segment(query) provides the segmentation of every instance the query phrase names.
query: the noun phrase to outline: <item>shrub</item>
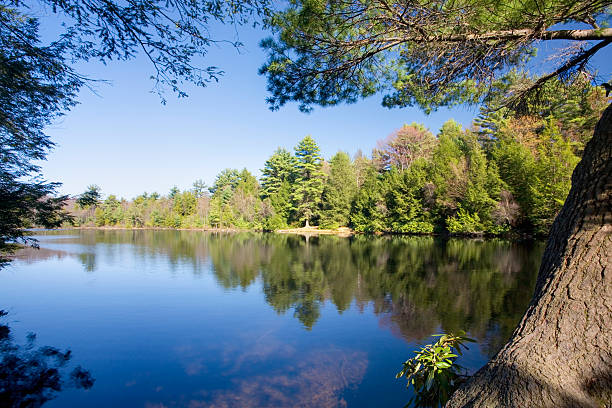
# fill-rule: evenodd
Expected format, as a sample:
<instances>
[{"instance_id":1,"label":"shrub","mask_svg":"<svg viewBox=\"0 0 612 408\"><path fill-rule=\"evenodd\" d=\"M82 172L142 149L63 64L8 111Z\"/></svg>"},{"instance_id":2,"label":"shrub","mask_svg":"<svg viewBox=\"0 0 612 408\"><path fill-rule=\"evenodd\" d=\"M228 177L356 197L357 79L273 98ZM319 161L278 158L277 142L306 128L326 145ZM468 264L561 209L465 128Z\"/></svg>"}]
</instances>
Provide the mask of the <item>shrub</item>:
<instances>
[{"instance_id":1,"label":"shrub","mask_svg":"<svg viewBox=\"0 0 612 408\"><path fill-rule=\"evenodd\" d=\"M423 346L420 350L415 352L417 355L403 363L403 369L397 374L396 378L406 377L408 382L407 387L413 386L415 394L406 406L423 407L435 407L444 406L452 394L465 379L467 375L462 375L463 367L455 363L457 356L454 352L462 354L461 347L467 348L463 343L475 341L465 336L465 332L461 331L457 335L451 334L444 334L434 335L440 337L436 343Z\"/></svg>"}]
</instances>

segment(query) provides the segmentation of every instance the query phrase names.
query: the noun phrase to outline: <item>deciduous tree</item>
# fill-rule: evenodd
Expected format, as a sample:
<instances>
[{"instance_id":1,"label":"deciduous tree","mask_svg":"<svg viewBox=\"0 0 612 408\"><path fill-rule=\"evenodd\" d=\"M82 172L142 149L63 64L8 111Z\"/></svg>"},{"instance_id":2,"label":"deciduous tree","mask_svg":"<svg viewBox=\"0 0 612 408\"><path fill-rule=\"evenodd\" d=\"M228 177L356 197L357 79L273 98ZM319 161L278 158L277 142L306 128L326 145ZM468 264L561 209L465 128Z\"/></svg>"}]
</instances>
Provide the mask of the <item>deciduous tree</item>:
<instances>
[{"instance_id":1,"label":"deciduous tree","mask_svg":"<svg viewBox=\"0 0 612 408\"><path fill-rule=\"evenodd\" d=\"M432 133L422 125L413 122L411 125L405 125L401 128L395 131L385 139L378 141L377 146L373 151L372 157L374 161L380 169L387 169L394 165L401 170L407 169L413 161L419 158L428 158L431 154L436 144L436 140Z\"/></svg>"}]
</instances>

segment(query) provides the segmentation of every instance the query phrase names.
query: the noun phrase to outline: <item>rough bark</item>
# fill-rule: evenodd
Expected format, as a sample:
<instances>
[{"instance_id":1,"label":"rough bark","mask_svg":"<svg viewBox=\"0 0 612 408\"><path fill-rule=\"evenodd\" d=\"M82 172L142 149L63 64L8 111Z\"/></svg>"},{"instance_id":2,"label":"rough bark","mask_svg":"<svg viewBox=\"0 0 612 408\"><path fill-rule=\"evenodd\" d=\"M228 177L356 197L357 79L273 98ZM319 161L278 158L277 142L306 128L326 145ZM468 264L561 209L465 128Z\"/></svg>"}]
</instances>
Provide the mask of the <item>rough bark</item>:
<instances>
[{"instance_id":1,"label":"rough bark","mask_svg":"<svg viewBox=\"0 0 612 408\"><path fill-rule=\"evenodd\" d=\"M446 407L612 407L612 105L606 109L595 130L594 137L586 146L583 158L573 173L571 190L561 211L552 226L540 269L533 299L526 313L509 341L495 357L452 396Z\"/></svg>"}]
</instances>

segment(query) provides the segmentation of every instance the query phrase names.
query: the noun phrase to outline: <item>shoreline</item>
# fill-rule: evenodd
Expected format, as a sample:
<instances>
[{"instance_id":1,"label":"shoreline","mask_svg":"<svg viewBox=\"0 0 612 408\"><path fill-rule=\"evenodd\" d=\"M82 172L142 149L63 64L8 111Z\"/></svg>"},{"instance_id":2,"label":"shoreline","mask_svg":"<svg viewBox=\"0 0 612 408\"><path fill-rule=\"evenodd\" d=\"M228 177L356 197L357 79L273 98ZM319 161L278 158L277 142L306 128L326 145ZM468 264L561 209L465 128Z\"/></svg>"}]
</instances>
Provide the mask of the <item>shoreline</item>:
<instances>
[{"instance_id":1,"label":"shoreline","mask_svg":"<svg viewBox=\"0 0 612 408\"><path fill-rule=\"evenodd\" d=\"M348 238L358 235L385 236L429 236L441 238L487 239L500 239L516 241L531 240L544 240L548 237L528 234L514 233L509 233L502 235L492 235L480 233L468 234L446 234L434 233L424 234L389 232L359 232L347 227L341 227L337 229L320 229L316 226L295 228L289 228L270 231L266 231L259 229L221 228L212 228L208 227L200 228L182 228L160 227L131 227L109 226L95 227L97 226L73 226L48 229L44 228L30 228L29 231L79 230L144 230L177 231L192 231L220 233L258 232L263 233L290 234L306 236L331 235Z\"/></svg>"},{"instance_id":2,"label":"shoreline","mask_svg":"<svg viewBox=\"0 0 612 408\"><path fill-rule=\"evenodd\" d=\"M359 233L347 227L341 227L337 229L320 229L317 227L310 227L292 228L270 231L266 231L259 229L220 228L212 228L208 227L198 228L182 228L160 227L131 227L109 226L95 227L97 226L74 226L72 227L64 227L47 229L45 228L34 228L28 229L29 231L78 230L150 230L173 231L191 231L208 232L227 233L250 232L268 232L282 234L315 235L335 235L349 237Z\"/></svg>"}]
</instances>

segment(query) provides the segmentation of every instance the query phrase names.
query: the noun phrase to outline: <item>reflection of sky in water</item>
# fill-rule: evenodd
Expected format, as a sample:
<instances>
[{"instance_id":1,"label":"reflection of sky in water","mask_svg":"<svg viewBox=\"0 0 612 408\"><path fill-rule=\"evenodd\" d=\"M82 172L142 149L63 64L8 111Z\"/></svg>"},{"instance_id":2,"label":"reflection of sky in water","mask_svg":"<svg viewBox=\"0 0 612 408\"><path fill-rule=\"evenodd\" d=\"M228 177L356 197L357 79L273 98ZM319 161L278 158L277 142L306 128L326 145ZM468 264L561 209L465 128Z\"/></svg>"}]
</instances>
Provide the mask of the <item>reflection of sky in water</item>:
<instances>
[{"instance_id":1,"label":"reflection of sky in water","mask_svg":"<svg viewBox=\"0 0 612 408\"><path fill-rule=\"evenodd\" d=\"M403 383L393 377L417 343L438 330L470 329L482 346L472 346L462 364L474 369L483 364L516 323L527 303L542 245L518 246L500 242L463 243L459 241L439 243L430 238L399 239L361 238L350 240L333 237L311 238L307 245L302 238L255 234L220 235L192 232L160 231L61 231L40 237L41 251L26 250L1 274L0 296L16 340L23 339L28 331L36 331L40 343L73 350L75 362L90 370L97 381L91 391L67 390L47 406L128 407L341 407L402 406L410 396Z\"/></svg>"}]
</instances>

